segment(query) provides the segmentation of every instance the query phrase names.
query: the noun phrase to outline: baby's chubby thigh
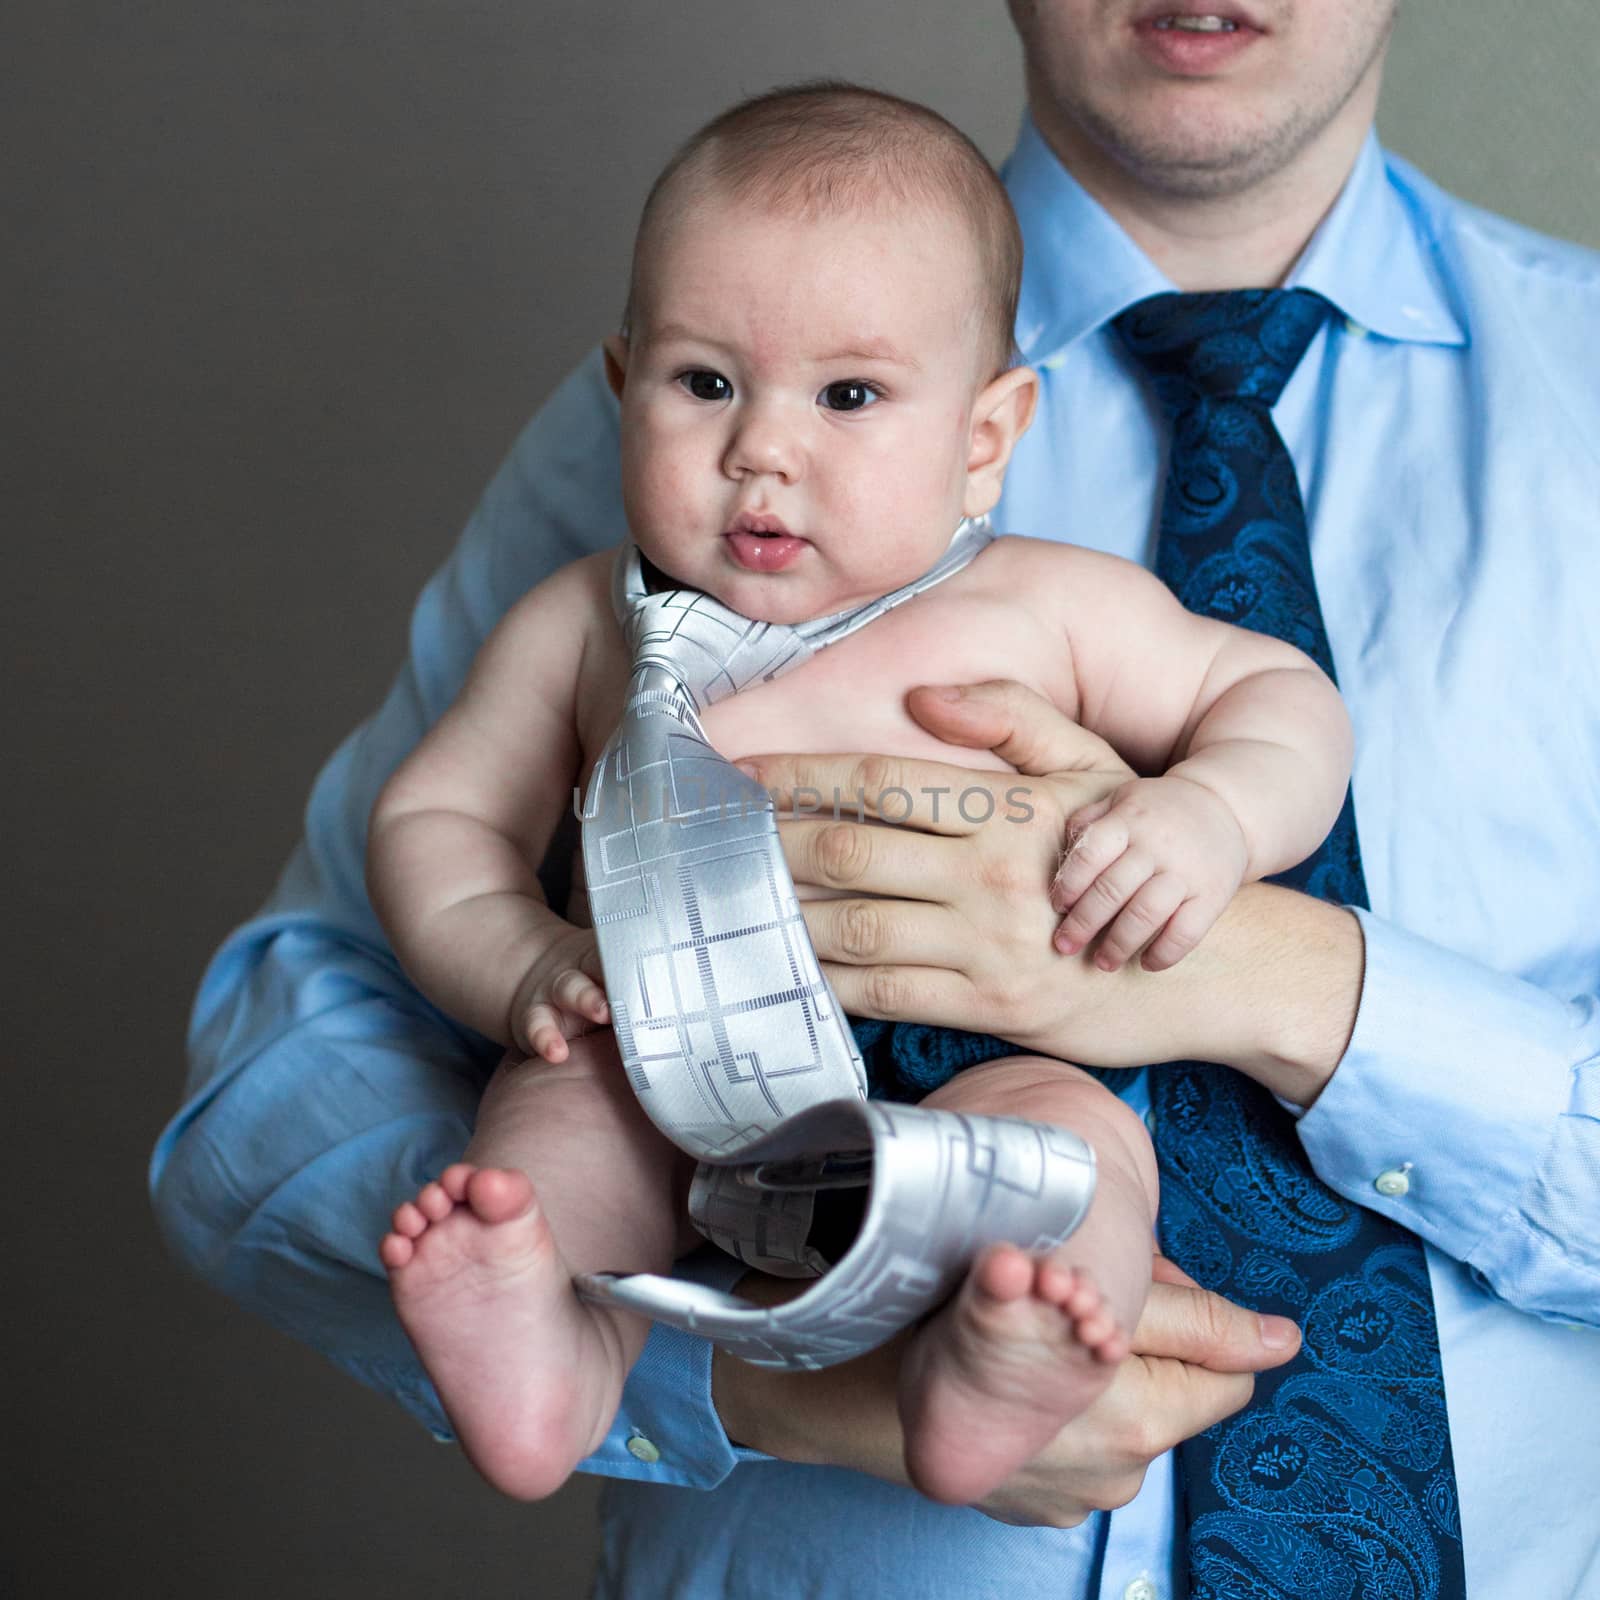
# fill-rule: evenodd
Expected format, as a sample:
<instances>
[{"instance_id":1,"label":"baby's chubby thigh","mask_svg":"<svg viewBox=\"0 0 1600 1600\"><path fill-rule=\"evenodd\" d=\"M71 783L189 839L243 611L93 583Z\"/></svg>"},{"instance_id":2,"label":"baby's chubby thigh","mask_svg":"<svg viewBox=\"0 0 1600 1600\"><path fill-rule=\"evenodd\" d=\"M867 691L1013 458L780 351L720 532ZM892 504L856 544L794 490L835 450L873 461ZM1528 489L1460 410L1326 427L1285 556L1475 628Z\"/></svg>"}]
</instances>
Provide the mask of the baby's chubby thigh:
<instances>
[{"instance_id":1,"label":"baby's chubby thigh","mask_svg":"<svg viewBox=\"0 0 1600 1600\"><path fill-rule=\"evenodd\" d=\"M603 1245L605 1260L592 1260L590 1241L631 1239L652 1259L648 1270L657 1270L664 1250L669 1261L700 1241L686 1221L686 1200L693 1164L648 1118L627 1082L612 1029L602 1028L569 1040L568 1059L554 1064L507 1051L485 1090L466 1159L476 1165L513 1167L529 1174L564 1255L574 1270L647 1270L616 1256L614 1244Z\"/></svg>"},{"instance_id":2,"label":"baby's chubby thigh","mask_svg":"<svg viewBox=\"0 0 1600 1600\"><path fill-rule=\"evenodd\" d=\"M1153 1218L1159 1186L1153 1146L1143 1119L1095 1078L1074 1065L1044 1056L1019 1054L992 1060L962 1071L921 1101L924 1106L961 1112L1012 1117L1064 1127L1084 1138L1096 1152L1099 1183L1130 1188Z\"/></svg>"}]
</instances>

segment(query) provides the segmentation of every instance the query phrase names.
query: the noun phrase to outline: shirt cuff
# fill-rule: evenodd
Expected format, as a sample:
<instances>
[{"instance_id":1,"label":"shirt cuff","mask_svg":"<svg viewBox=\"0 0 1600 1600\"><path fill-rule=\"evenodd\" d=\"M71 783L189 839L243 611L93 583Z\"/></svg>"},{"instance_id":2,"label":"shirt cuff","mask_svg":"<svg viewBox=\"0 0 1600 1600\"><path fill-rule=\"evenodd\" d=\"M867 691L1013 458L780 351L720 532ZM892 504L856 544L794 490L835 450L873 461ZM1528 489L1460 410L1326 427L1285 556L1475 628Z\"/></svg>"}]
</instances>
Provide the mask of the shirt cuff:
<instances>
[{"instance_id":1,"label":"shirt cuff","mask_svg":"<svg viewBox=\"0 0 1600 1600\"><path fill-rule=\"evenodd\" d=\"M1563 1002L1524 980L1498 973L1357 909L1366 942L1365 976L1353 1035L1339 1066L1297 1129L1316 1173L1348 1199L1389 1217L1457 1259L1475 1266L1474 1255L1515 1210L1550 1145L1553 1126L1568 1104L1573 1076L1571 1019Z\"/></svg>"},{"instance_id":2,"label":"shirt cuff","mask_svg":"<svg viewBox=\"0 0 1600 1600\"><path fill-rule=\"evenodd\" d=\"M577 1466L581 1471L648 1482L713 1489L741 1462L770 1460L765 1454L730 1442L710 1397L712 1345L707 1339L656 1323L627 1383L617 1417L601 1447ZM676 1263L673 1275L726 1291L748 1272L747 1265L709 1246Z\"/></svg>"}]
</instances>

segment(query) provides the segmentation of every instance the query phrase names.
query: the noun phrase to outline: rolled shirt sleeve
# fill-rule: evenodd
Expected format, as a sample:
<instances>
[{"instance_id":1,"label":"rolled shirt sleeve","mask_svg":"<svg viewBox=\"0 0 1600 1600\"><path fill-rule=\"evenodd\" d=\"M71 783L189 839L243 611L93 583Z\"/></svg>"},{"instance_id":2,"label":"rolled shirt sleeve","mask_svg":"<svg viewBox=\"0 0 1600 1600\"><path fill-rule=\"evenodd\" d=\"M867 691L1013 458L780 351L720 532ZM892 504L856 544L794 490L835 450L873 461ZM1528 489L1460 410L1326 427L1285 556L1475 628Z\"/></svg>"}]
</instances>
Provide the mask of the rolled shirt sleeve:
<instances>
[{"instance_id":1,"label":"rolled shirt sleeve","mask_svg":"<svg viewBox=\"0 0 1600 1600\"><path fill-rule=\"evenodd\" d=\"M519 595L567 562L616 542L624 531L618 479L616 408L596 353L568 379L518 439L447 562L425 588L412 617L409 655L383 707L340 746L314 783L302 840L263 911L225 940L202 979L191 1022L186 1097L154 1148L149 1181L158 1222L174 1256L223 1293L396 1401L443 1440L452 1436L437 1397L398 1323L376 1249L395 1206L461 1154L473 1129L480 1092L500 1050L431 1007L399 970L365 895L364 862L368 812L384 781L456 694L483 639ZM707 1487L720 1481L744 1452L731 1448L711 1405L709 1345L671 1330L656 1330L631 1377L616 1427L586 1467L597 1472ZM712 1260L695 1274L716 1281L727 1269Z\"/></svg>"},{"instance_id":2,"label":"rolled shirt sleeve","mask_svg":"<svg viewBox=\"0 0 1600 1600\"><path fill-rule=\"evenodd\" d=\"M1487 1290L1519 1309L1544 1318L1600 1327L1600 1006L1593 995L1564 999L1518 977L1508 977L1358 910L1366 941L1366 973L1355 1028L1338 1070L1298 1126L1303 1145L1323 1180L1353 1201L1383 1213L1467 1266Z\"/></svg>"}]
</instances>

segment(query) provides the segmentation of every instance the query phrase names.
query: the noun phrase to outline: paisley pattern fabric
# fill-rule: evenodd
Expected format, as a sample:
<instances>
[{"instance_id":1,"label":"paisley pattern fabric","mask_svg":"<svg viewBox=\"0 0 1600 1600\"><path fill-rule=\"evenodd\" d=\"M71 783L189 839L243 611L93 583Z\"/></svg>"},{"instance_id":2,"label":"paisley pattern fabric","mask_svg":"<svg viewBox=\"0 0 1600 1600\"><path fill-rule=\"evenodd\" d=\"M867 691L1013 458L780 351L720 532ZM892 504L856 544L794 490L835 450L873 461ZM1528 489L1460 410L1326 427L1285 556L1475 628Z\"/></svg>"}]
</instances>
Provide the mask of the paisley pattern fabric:
<instances>
[{"instance_id":1,"label":"paisley pattern fabric","mask_svg":"<svg viewBox=\"0 0 1600 1600\"><path fill-rule=\"evenodd\" d=\"M915 1103L965 1069L1004 1056L1029 1053L1000 1038L929 1025L852 1017L848 1018L866 1070L869 1097L903 1103Z\"/></svg>"},{"instance_id":2,"label":"paisley pattern fabric","mask_svg":"<svg viewBox=\"0 0 1600 1600\"><path fill-rule=\"evenodd\" d=\"M1151 1087L1162 1188L1159 1227L1165 1252L1203 1284L1247 1306L1294 1317L1305 1331L1302 1351L1290 1365L1258 1377L1253 1405L1180 1447L1192 1595L1202 1600L1459 1600L1464 1594L1459 1525L1433 1307L1420 1243L1398 1226L1327 1189L1309 1169L1288 1115L1266 1091L1228 1068L1175 1062L1153 1069ZM1289 640L1334 674L1312 573L1306 521L1292 462L1269 413L1329 309L1321 296L1299 290L1158 295L1121 314L1113 325L1150 382L1172 425L1155 569L1191 610ZM1342 904L1367 904L1351 798L1348 793L1333 832L1312 858L1275 880Z\"/></svg>"}]
</instances>

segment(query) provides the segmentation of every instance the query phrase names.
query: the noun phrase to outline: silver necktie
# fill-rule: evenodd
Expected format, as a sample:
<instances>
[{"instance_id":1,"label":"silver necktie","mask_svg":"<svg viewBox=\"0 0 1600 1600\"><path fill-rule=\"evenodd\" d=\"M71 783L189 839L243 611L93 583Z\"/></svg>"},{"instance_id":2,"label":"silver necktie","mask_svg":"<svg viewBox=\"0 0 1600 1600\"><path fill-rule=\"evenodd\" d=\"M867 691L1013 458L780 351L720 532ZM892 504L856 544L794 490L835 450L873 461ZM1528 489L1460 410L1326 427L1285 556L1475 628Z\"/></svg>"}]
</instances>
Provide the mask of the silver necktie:
<instances>
[{"instance_id":1,"label":"silver necktie","mask_svg":"<svg viewBox=\"0 0 1600 1600\"><path fill-rule=\"evenodd\" d=\"M584 805L582 838L588 893L617 1044L631 1086L657 1127L700 1161L690 1198L691 1217L706 1236L753 1267L783 1276L821 1276L823 1281L783 1307L768 1309L670 1278L593 1274L579 1280L583 1292L702 1333L762 1365L813 1367L849 1359L883 1341L946 1296L977 1249L1000 1238L1043 1250L1080 1222L1093 1188L1093 1152L1059 1128L867 1102L864 1070L847 1021L814 957L765 791L720 756L705 738L697 713L749 685L775 680L833 643L961 570L995 537L986 519L962 520L941 560L916 581L853 610L795 625L752 622L698 591L650 592L641 555L630 541L618 553L612 594L634 661L623 717L594 767ZM817 1238L818 1223L832 1217L824 1232L853 1238L838 1260Z\"/></svg>"}]
</instances>

